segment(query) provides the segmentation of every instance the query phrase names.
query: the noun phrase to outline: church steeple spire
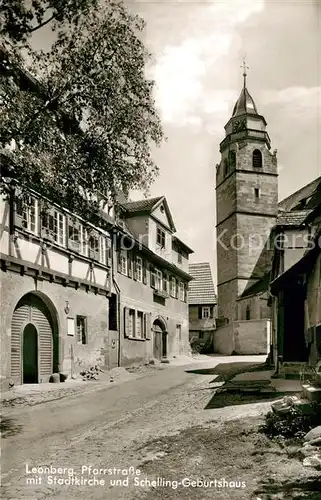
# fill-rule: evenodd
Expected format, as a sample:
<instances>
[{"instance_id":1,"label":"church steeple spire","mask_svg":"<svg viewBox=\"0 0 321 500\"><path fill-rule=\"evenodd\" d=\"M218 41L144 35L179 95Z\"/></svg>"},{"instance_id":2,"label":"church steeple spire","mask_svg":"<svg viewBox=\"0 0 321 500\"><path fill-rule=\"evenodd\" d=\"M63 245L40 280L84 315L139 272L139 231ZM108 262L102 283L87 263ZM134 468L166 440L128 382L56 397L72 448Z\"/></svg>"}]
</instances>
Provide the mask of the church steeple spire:
<instances>
[{"instance_id":1,"label":"church steeple spire","mask_svg":"<svg viewBox=\"0 0 321 500\"><path fill-rule=\"evenodd\" d=\"M247 66L246 65L245 57L244 57L242 66L240 67L243 68L243 89L247 88L246 87L246 82L247 72L246 70L250 68Z\"/></svg>"},{"instance_id":2,"label":"church steeple spire","mask_svg":"<svg viewBox=\"0 0 321 500\"><path fill-rule=\"evenodd\" d=\"M257 108L253 99L249 93L246 86L247 84L247 70L249 68L246 64L245 57L243 63L241 67L243 70L243 87L240 95L235 105L233 110L232 117L241 115L246 114L258 114Z\"/></svg>"}]
</instances>

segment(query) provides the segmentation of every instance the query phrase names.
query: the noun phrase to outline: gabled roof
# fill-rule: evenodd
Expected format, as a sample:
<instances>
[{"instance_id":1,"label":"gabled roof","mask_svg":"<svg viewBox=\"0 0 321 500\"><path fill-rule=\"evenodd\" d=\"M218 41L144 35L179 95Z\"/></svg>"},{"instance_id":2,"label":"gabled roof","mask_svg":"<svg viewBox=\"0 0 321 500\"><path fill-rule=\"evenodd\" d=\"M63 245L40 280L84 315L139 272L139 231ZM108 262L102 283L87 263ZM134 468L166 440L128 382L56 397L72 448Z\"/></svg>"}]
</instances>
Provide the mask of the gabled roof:
<instances>
[{"instance_id":1,"label":"gabled roof","mask_svg":"<svg viewBox=\"0 0 321 500\"><path fill-rule=\"evenodd\" d=\"M152 198L135 201L130 201L120 204L128 217L140 214L147 214L151 215L156 210L158 206L163 205L165 209L166 215L168 219L169 224L172 231L175 232L176 230L172 216L165 196L161 196Z\"/></svg>"},{"instance_id":2,"label":"gabled roof","mask_svg":"<svg viewBox=\"0 0 321 500\"><path fill-rule=\"evenodd\" d=\"M214 287L210 265L208 262L189 264L189 273L193 278L189 285L188 301L190 305L213 304L217 304L217 300Z\"/></svg>"},{"instance_id":3,"label":"gabled roof","mask_svg":"<svg viewBox=\"0 0 321 500\"><path fill-rule=\"evenodd\" d=\"M133 213L142 212L151 213L160 200L164 198L165 197L161 196L159 197L158 197L146 199L135 201L130 201L121 203L122 207L124 208L127 213Z\"/></svg>"},{"instance_id":4,"label":"gabled roof","mask_svg":"<svg viewBox=\"0 0 321 500\"><path fill-rule=\"evenodd\" d=\"M305 205L305 201L307 208L315 208L311 206L310 199L311 197L315 198L317 193L321 192L321 177L318 178L306 185L278 203L278 207L279 211L290 211L298 209L300 204ZM303 205L301 208L306 208Z\"/></svg>"}]
</instances>

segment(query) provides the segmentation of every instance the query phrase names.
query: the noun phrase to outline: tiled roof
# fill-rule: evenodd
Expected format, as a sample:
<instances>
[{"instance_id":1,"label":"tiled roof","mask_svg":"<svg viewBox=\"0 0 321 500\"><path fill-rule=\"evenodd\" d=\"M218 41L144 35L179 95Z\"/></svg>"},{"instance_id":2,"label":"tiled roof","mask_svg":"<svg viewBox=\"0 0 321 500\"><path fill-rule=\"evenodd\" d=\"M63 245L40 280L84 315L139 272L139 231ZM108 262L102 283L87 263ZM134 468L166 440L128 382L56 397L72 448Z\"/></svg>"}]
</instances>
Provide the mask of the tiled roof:
<instances>
[{"instance_id":1,"label":"tiled roof","mask_svg":"<svg viewBox=\"0 0 321 500\"><path fill-rule=\"evenodd\" d=\"M318 178L303 187L297 191L280 202L279 201L278 207L280 211L291 211L303 200L310 198L317 191L321 189L321 177Z\"/></svg>"},{"instance_id":2,"label":"tiled roof","mask_svg":"<svg viewBox=\"0 0 321 500\"><path fill-rule=\"evenodd\" d=\"M156 204L164 197L162 196L158 197L152 198L122 203L122 207L126 210L126 212L132 213L139 212L151 212Z\"/></svg>"},{"instance_id":3,"label":"tiled roof","mask_svg":"<svg viewBox=\"0 0 321 500\"><path fill-rule=\"evenodd\" d=\"M189 304L197 305L200 304L216 304L217 302L213 281L211 271L210 264L206 262L202 263L189 264L189 274L194 278L189 284L189 289L188 300Z\"/></svg>"},{"instance_id":4,"label":"tiled roof","mask_svg":"<svg viewBox=\"0 0 321 500\"><path fill-rule=\"evenodd\" d=\"M280 226L298 226L302 225L305 221L307 217L311 212L313 210L295 210L293 211L281 212L278 214L277 221L277 225Z\"/></svg>"}]
</instances>

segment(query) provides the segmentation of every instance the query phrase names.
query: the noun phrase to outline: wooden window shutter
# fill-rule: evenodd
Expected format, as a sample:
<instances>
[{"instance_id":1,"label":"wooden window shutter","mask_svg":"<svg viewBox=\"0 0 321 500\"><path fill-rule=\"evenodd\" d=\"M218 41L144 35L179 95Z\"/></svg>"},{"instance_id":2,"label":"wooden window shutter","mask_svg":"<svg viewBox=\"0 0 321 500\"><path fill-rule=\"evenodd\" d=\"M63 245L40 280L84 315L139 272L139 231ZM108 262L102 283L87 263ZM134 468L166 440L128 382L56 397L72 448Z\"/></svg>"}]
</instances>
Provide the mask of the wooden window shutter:
<instances>
[{"instance_id":1,"label":"wooden window shutter","mask_svg":"<svg viewBox=\"0 0 321 500\"><path fill-rule=\"evenodd\" d=\"M130 320L129 315L129 309L128 307L124 307L124 337L128 337L129 335L129 324Z\"/></svg>"},{"instance_id":2,"label":"wooden window shutter","mask_svg":"<svg viewBox=\"0 0 321 500\"><path fill-rule=\"evenodd\" d=\"M130 251L128 251L128 257L127 255L128 263L128 277L132 278L133 276L133 263L132 252Z\"/></svg>"},{"instance_id":3,"label":"wooden window shutter","mask_svg":"<svg viewBox=\"0 0 321 500\"><path fill-rule=\"evenodd\" d=\"M133 255L133 276L134 280L137 280L137 257L135 253Z\"/></svg>"},{"instance_id":4,"label":"wooden window shutter","mask_svg":"<svg viewBox=\"0 0 321 500\"><path fill-rule=\"evenodd\" d=\"M145 259L144 259L142 263L143 267L143 284L147 285L147 263Z\"/></svg>"},{"instance_id":5,"label":"wooden window shutter","mask_svg":"<svg viewBox=\"0 0 321 500\"><path fill-rule=\"evenodd\" d=\"M179 295L179 282L177 278L176 280L176 287L175 294L175 298L178 299Z\"/></svg>"},{"instance_id":6,"label":"wooden window shutter","mask_svg":"<svg viewBox=\"0 0 321 500\"><path fill-rule=\"evenodd\" d=\"M210 310L210 318L213 318L213 308L211 305Z\"/></svg>"},{"instance_id":7,"label":"wooden window shutter","mask_svg":"<svg viewBox=\"0 0 321 500\"><path fill-rule=\"evenodd\" d=\"M20 198L16 197L15 199L14 208L14 225L17 227L22 228L23 226L22 221L23 223L23 200Z\"/></svg>"},{"instance_id":8,"label":"wooden window shutter","mask_svg":"<svg viewBox=\"0 0 321 500\"><path fill-rule=\"evenodd\" d=\"M184 283L184 302L187 302L188 298L188 284L186 283Z\"/></svg>"},{"instance_id":9,"label":"wooden window shutter","mask_svg":"<svg viewBox=\"0 0 321 500\"><path fill-rule=\"evenodd\" d=\"M198 308L198 315L199 319L202 319L202 308L200 305Z\"/></svg>"},{"instance_id":10,"label":"wooden window shutter","mask_svg":"<svg viewBox=\"0 0 321 500\"><path fill-rule=\"evenodd\" d=\"M144 335L147 341L151 339L151 313L145 313L144 316L144 329L145 327Z\"/></svg>"},{"instance_id":11,"label":"wooden window shutter","mask_svg":"<svg viewBox=\"0 0 321 500\"><path fill-rule=\"evenodd\" d=\"M154 288L156 287L155 276L155 270L154 266L150 265L150 285L153 289Z\"/></svg>"}]
</instances>

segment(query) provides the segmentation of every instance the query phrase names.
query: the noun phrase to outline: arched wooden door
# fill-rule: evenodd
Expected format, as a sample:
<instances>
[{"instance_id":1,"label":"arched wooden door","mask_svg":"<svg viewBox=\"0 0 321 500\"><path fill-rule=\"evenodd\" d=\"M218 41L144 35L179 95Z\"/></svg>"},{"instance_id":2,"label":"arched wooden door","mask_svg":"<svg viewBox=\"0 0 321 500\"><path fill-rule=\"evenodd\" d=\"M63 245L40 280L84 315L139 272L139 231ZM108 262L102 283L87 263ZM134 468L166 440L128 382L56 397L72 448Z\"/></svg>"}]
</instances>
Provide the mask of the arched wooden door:
<instances>
[{"instance_id":1,"label":"arched wooden door","mask_svg":"<svg viewBox=\"0 0 321 500\"><path fill-rule=\"evenodd\" d=\"M155 358L160 360L167 357L167 332L164 324L158 319L156 319L153 324L153 354Z\"/></svg>"},{"instance_id":2,"label":"arched wooden door","mask_svg":"<svg viewBox=\"0 0 321 500\"><path fill-rule=\"evenodd\" d=\"M27 352L34 357L35 349L35 342L34 331L31 326L37 331L37 351L38 367L37 374L38 382L45 382L49 380L51 374L55 371L58 364L58 332L50 312L44 301L37 295L31 293L24 296L19 302L14 310L11 327L11 378L17 383L28 383L25 379L24 361L28 363L26 354ZM29 374L27 378L31 378Z\"/></svg>"}]
</instances>

